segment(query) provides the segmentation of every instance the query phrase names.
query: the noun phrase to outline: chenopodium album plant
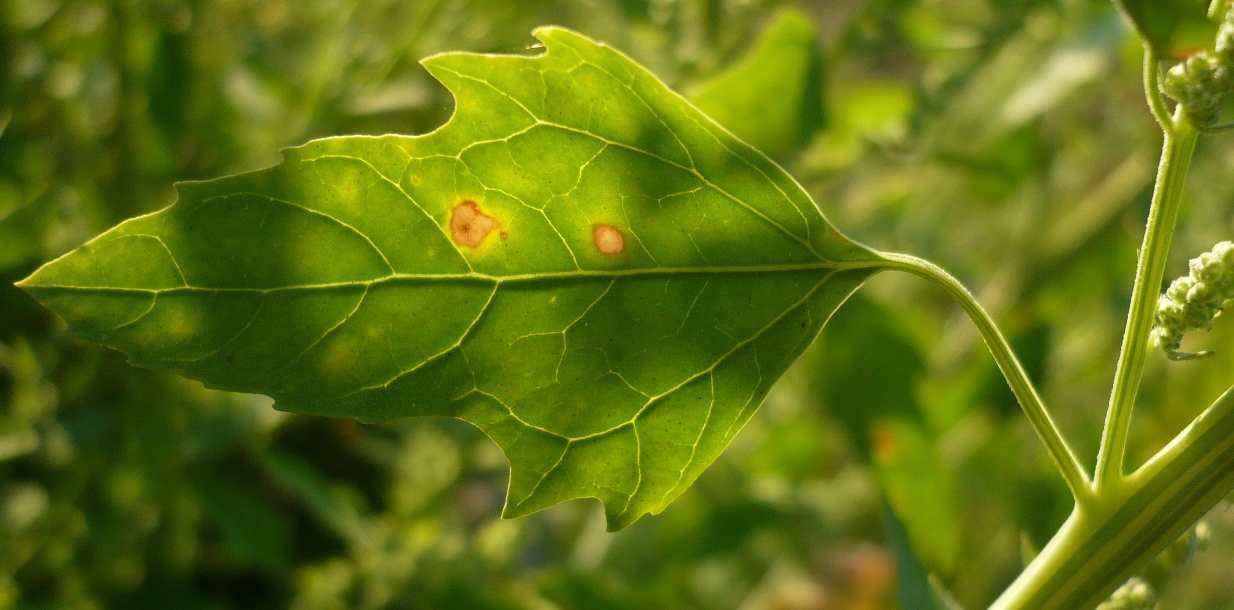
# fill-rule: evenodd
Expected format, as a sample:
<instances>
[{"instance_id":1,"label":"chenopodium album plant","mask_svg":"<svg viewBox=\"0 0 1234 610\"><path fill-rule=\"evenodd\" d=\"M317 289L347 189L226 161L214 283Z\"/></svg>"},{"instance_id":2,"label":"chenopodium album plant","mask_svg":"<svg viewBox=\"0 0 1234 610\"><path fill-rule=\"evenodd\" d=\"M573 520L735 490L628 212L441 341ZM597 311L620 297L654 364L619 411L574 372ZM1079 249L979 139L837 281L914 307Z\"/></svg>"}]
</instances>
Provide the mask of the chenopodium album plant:
<instances>
[{"instance_id":1,"label":"chenopodium album plant","mask_svg":"<svg viewBox=\"0 0 1234 610\"><path fill-rule=\"evenodd\" d=\"M850 240L829 223L803 189L774 162L721 127L624 54L571 31L547 26L535 32L546 51L534 57L453 53L430 57L423 65L457 97L455 115L427 136L333 137L286 150L284 163L265 170L179 186L179 202L159 212L130 220L35 272L19 285L66 320L73 332L124 351L135 364L172 370L216 388L267 394L284 410L376 421L416 415L453 415L478 426L503 448L512 466L504 515L517 518L570 498L598 497L614 531L665 508L714 460L757 408L773 383L814 339L833 312L871 275L889 269L926 277L953 296L972 319L1076 499L1073 515L993 608L1149 607L1152 593L1134 575L1234 487L1234 392L1221 397L1154 458L1129 475L1123 470L1128 426L1150 342L1179 358L1182 332L1207 326L1234 289L1234 248L1223 242L1159 298L1184 179L1199 132L1211 128L1234 81L1234 18L1225 18L1213 47L1161 73L1165 36L1155 24L1163 5L1127 2L1122 6L1145 40L1145 89L1165 142L1095 476L1082 469L996 325L963 286L937 266L911 256L877 251Z\"/></svg>"}]
</instances>

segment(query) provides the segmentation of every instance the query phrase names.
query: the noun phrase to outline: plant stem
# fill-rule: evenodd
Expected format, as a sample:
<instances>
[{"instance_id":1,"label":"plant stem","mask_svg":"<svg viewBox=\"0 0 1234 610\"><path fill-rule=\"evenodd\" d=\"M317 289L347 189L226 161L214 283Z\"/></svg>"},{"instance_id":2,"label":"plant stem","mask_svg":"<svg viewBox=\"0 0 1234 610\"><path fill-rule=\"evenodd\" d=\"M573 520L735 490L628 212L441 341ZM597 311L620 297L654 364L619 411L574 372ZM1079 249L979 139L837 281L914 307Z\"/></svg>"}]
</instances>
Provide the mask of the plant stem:
<instances>
[{"instance_id":1,"label":"plant stem","mask_svg":"<svg viewBox=\"0 0 1234 610\"><path fill-rule=\"evenodd\" d=\"M1199 133L1180 111L1175 113L1172 130L1166 132L1143 243L1140 248L1129 313L1119 357L1097 462L1096 486L1099 491L1110 484L1117 485L1124 475L1124 464L1130 420L1149 348L1149 339L1186 177Z\"/></svg>"},{"instance_id":2,"label":"plant stem","mask_svg":"<svg viewBox=\"0 0 1234 610\"><path fill-rule=\"evenodd\" d=\"M1009 588L999 598L989 610L1071 610L1094 607L1175 540L1234 487L1234 388L1230 389L1140 470L1121 480L1119 486L1106 488L1088 505L1079 505L1057 534Z\"/></svg>"},{"instance_id":3,"label":"plant stem","mask_svg":"<svg viewBox=\"0 0 1234 610\"><path fill-rule=\"evenodd\" d=\"M1050 415L1039 395L1007 341L989 315L968 290L955 278L933 263L908 255L892 253L881 253L891 267L900 269L930 280L943 288L961 305L976 326L1018 401L1064 478L1078 504L1084 504L1092 497L1093 489L1088 477Z\"/></svg>"}]
</instances>

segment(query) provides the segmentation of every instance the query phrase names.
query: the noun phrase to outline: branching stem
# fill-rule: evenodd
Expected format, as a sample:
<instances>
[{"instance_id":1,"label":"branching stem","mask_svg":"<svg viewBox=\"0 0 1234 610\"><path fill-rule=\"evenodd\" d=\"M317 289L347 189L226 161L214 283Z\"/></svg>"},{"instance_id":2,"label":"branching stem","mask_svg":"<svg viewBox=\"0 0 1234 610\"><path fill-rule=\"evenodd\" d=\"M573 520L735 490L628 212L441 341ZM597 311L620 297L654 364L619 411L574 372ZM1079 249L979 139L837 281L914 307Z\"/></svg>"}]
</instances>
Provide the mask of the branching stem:
<instances>
[{"instance_id":1,"label":"branching stem","mask_svg":"<svg viewBox=\"0 0 1234 610\"><path fill-rule=\"evenodd\" d=\"M1130 420L1149 348L1149 339L1185 181L1199 133L1181 112L1177 111L1172 122L1172 129L1165 132L1164 142L1143 243L1140 248L1130 307L1097 461L1096 486L1098 490L1110 484L1118 484L1124 476L1124 464Z\"/></svg>"},{"instance_id":2,"label":"branching stem","mask_svg":"<svg viewBox=\"0 0 1234 610\"><path fill-rule=\"evenodd\" d=\"M893 267L912 273L938 284L956 300L970 317L980 333L1018 401L1064 478L1078 504L1085 504L1092 498L1093 488L1086 473L1050 415L1038 393L1007 341L990 316L967 289L955 278L939 267L928 261L904 254L881 253Z\"/></svg>"}]
</instances>

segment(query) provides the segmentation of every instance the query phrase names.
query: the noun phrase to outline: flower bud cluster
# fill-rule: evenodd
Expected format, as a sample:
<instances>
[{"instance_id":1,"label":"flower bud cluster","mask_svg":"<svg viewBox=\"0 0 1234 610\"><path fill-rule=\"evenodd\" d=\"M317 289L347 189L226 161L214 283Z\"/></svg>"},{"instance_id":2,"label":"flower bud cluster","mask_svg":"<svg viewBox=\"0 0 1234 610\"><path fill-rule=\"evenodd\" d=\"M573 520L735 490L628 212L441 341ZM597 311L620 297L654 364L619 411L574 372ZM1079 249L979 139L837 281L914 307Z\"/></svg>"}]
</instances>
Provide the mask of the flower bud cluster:
<instances>
[{"instance_id":1,"label":"flower bud cluster","mask_svg":"<svg viewBox=\"0 0 1234 610\"><path fill-rule=\"evenodd\" d=\"M1220 113L1223 98L1234 91L1234 10L1228 10L1218 30L1214 49L1197 53L1171 68L1163 79L1162 92L1177 102L1194 125L1201 127L1208 126L1215 122Z\"/></svg>"},{"instance_id":2,"label":"flower bud cluster","mask_svg":"<svg viewBox=\"0 0 1234 610\"><path fill-rule=\"evenodd\" d=\"M1204 550L1209 546L1211 539L1211 528L1206 521L1200 521L1178 538L1155 559L1159 566L1168 570L1176 569L1190 563L1194 558L1196 554Z\"/></svg>"},{"instance_id":3,"label":"flower bud cluster","mask_svg":"<svg viewBox=\"0 0 1234 610\"><path fill-rule=\"evenodd\" d=\"M1148 583L1137 577L1133 577L1113 593L1110 598L1098 605L1096 610L1151 610L1156 607L1155 593Z\"/></svg>"},{"instance_id":4,"label":"flower bud cluster","mask_svg":"<svg viewBox=\"0 0 1234 610\"><path fill-rule=\"evenodd\" d=\"M1184 333L1193 330L1208 329L1228 298L1234 298L1234 242L1224 241L1214 246L1211 250L1190 261L1190 275L1176 279L1159 299L1155 323L1151 336L1153 343L1162 348L1171 359L1180 360L1197 357L1208 353L1190 354L1179 351Z\"/></svg>"},{"instance_id":5,"label":"flower bud cluster","mask_svg":"<svg viewBox=\"0 0 1234 610\"><path fill-rule=\"evenodd\" d=\"M1192 561L1197 553L1208 547L1211 537L1211 530L1206 521L1200 521L1160 553L1141 575L1130 579L1114 592L1108 599L1097 606L1097 610L1156 610L1157 602L1154 586L1161 587L1178 569Z\"/></svg>"}]
</instances>

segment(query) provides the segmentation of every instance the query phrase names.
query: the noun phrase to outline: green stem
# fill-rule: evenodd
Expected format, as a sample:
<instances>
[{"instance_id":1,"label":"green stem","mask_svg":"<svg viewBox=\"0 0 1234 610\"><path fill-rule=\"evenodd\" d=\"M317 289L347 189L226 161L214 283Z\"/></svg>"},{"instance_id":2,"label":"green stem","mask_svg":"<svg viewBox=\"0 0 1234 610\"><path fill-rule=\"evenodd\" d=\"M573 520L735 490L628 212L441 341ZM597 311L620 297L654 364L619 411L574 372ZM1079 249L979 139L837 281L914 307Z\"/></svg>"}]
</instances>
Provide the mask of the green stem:
<instances>
[{"instance_id":1,"label":"green stem","mask_svg":"<svg viewBox=\"0 0 1234 610\"><path fill-rule=\"evenodd\" d=\"M1092 497L1093 489L1088 477L1050 415L1034 386L1005 338L989 315L962 284L944 270L928 261L904 254L880 253L892 266L930 280L944 289L957 301L970 317L980 333L1018 401L1061 473L1077 502L1082 505Z\"/></svg>"},{"instance_id":2,"label":"green stem","mask_svg":"<svg viewBox=\"0 0 1234 610\"><path fill-rule=\"evenodd\" d=\"M1116 485L1123 478L1127 438L1131 416L1149 348L1149 339L1186 177L1199 133L1180 112L1176 112L1173 122L1173 131L1166 131L1163 148L1143 243L1140 250L1129 313L1119 357L1097 462L1096 486L1099 491L1110 484Z\"/></svg>"},{"instance_id":3,"label":"green stem","mask_svg":"<svg viewBox=\"0 0 1234 610\"><path fill-rule=\"evenodd\" d=\"M1079 505L1047 546L990 608L990 610L1071 610L1094 607L1188 529L1198 519L1234 488L1234 388L1228 391L1141 469L1120 481L1120 486L1107 488L1087 506Z\"/></svg>"}]
</instances>

